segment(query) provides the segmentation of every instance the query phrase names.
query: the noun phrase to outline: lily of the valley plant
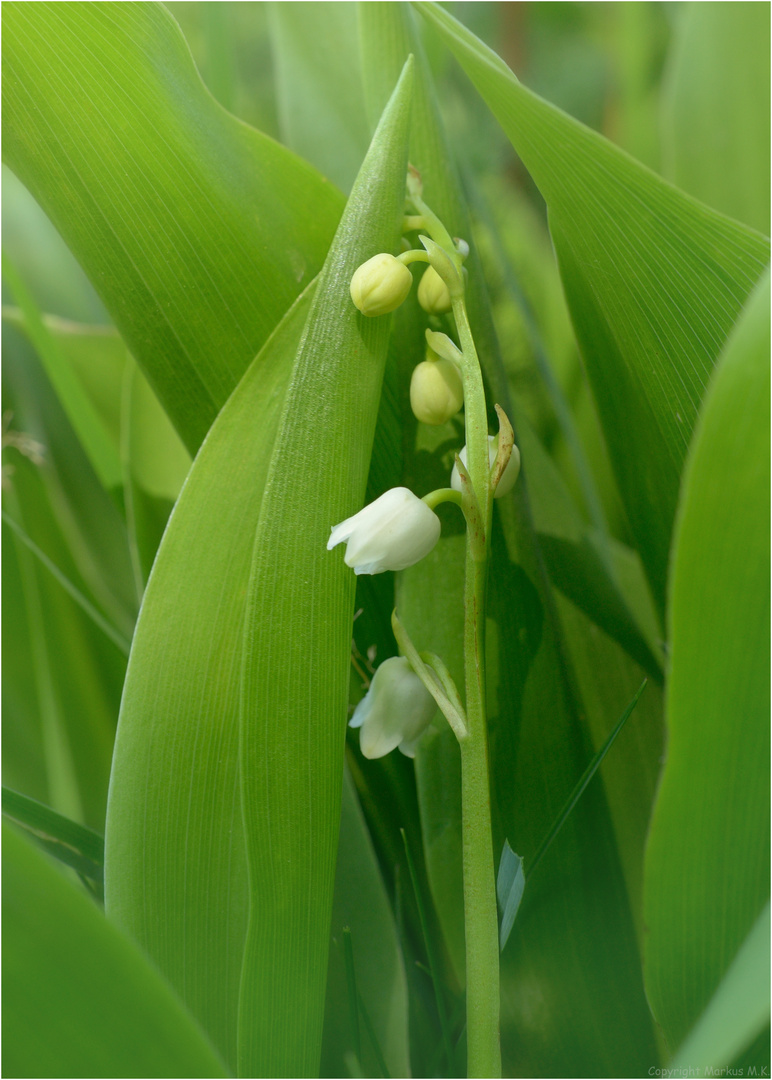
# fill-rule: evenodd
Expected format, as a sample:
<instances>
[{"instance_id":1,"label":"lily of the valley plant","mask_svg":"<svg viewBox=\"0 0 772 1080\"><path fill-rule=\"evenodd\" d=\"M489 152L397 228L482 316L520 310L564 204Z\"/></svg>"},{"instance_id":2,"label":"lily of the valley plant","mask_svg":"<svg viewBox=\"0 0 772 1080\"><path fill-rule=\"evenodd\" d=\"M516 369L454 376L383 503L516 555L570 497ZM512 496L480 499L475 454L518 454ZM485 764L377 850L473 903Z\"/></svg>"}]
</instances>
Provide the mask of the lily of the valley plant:
<instances>
[{"instance_id":1,"label":"lily of the valley plant","mask_svg":"<svg viewBox=\"0 0 772 1080\"><path fill-rule=\"evenodd\" d=\"M405 488L393 489L332 530L328 549L347 541L346 563L361 574L404 569L425 557L440 538L440 522L432 509L443 502L456 502L466 518L467 534L464 600L465 708L441 658L419 654L394 611L393 626L405 659L387 661L389 672L379 669L351 724L362 725L361 746L366 757L379 757L398 746L412 757L417 740L434 715L426 700L428 690L452 727L461 748L463 827L468 1061L470 1076L499 1076L501 1071L499 1026L498 923L491 825L485 697L485 610L493 499L511 490L519 470L519 451L514 447L512 427L498 405L499 437L488 436L486 403L482 375L466 307L464 261L470 250L465 240L453 240L423 198L420 175L412 168L407 181L406 228L417 235L423 248L411 248L397 257L380 253L358 268L351 281L351 298L363 315L374 317L394 311L407 297L412 283L407 264L427 263L418 290L419 305L430 315L452 312L460 346L441 333L430 331L432 356L416 368L411 383L410 405L419 422L444 423L464 405L467 444L458 452L449 485L418 498ZM425 379L424 370L445 364L439 405L435 381Z\"/></svg>"},{"instance_id":2,"label":"lily of the valley plant","mask_svg":"<svg viewBox=\"0 0 772 1080\"><path fill-rule=\"evenodd\" d=\"M3 1071L6 1076L424 1077L769 1075L769 4L445 4L410 3L3 4Z\"/></svg>"}]
</instances>

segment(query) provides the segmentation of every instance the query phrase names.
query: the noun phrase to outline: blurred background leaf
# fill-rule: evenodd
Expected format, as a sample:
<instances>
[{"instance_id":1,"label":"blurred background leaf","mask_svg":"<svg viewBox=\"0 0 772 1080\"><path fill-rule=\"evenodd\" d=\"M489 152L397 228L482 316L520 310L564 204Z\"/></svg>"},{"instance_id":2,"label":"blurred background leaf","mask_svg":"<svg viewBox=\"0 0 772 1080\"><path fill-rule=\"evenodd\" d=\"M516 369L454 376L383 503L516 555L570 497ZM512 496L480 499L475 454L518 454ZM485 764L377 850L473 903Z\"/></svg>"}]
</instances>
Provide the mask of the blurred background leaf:
<instances>
[{"instance_id":1,"label":"blurred background leaf","mask_svg":"<svg viewBox=\"0 0 772 1080\"><path fill-rule=\"evenodd\" d=\"M352 7L342 3L305 3L289 6L283 3L267 3L275 72L277 100L282 141L314 165L343 191L350 191L369 142L370 132L363 102L357 35L357 22Z\"/></svg>"},{"instance_id":2,"label":"blurred background leaf","mask_svg":"<svg viewBox=\"0 0 772 1080\"><path fill-rule=\"evenodd\" d=\"M686 3L677 11L674 40L665 75L662 102L663 165L665 174L681 188L715 208L769 235L770 222L770 101L763 89L769 84L770 58L770 11L766 5L748 2L734 3Z\"/></svg>"}]
</instances>

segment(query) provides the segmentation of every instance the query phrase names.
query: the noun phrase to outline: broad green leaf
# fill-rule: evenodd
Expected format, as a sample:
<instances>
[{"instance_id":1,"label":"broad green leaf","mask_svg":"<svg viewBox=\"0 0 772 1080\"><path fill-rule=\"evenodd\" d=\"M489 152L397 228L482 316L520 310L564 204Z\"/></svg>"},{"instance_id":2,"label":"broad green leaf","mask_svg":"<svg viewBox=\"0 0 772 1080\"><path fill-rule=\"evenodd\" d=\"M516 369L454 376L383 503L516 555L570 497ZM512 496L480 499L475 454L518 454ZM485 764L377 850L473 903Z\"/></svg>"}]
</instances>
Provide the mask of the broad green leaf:
<instances>
[{"instance_id":1,"label":"broad green leaf","mask_svg":"<svg viewBox=\"0 0 772 1080\"><path fill-rule=\"evenodd\" d=\"M248 905L247 873L239 796L238 755L238 711L243 622L253 545L261 509L261 498L296 353L307 320L312 293L309 288L288 313L222 411L196 459L167 530L146 591L129 665L116 744L106 835L105 885L107 912L134 935L161 968L235 1070L236 1022ZM335 565L324 546L331 522L323 521L322 552ZM324 356L337 363L338 354L328 341ZM362 242L387 245L386 235L381 242L365 233ZM309 397L306 408L319 408L321 397ZM308 477L319 477L317 461ZM370 363L361 357L356 372ZM329 928L329 911L324 931L326 945ZM301 506L316 505L316 495Z\"/></svg>"},{"instance_id":2,"label":"broad green leaf","mask_svg":"<svg viewBox=\"0 0 772 1080\"><path fill-rule=\"evenodd\" d=\"M770 460L769 379L770 328L769 275L765 275L724 351L707 394L685 472L674 542L669 601L670 673L665 707L669 731L667 757L651 828L645 870L645 920L648 931L645 965L648 999L672 1049L684 1039L701 1014L769 896L769 464Z\"/></svg>"},{"instance_id":3,"label":"broad green leaf","mask_svg":"<svg viewBox=\"0 0 772 1080\"><path fill-rule=\"evenodd\" d=\"M416 5L446 41L504 128L546 201L566 295L624 503L657 602L663 610L669 547L681 471L702 396L716 358L769 257L769 245L760 235L710 210L674 188L604 139L523 87L503 62L449 14L434 3Z\"/></svg>"},{"instance_id":4,"label":"broad green leaf","mask_svg":"<svg viewBox=\"0 0 772 1080\"><path fill-rule=\"evenodd\" d=\"M6 936L3 961L5 996L3 1024L3 1073L18 1077L222 1077L227 1075L217 1055L148 960L104 918L97 906L14 831L3 825L3 919Z\"/></svg>"},{"instance_id":5,"label":"broad green leaf","mask_svg":"<svg viewBox=\"0 0 772 1080\"><path fill-rule=\"evenodd\" d=\"M10 6L5 13L4 157L9 165L40 202L92 280L131 352L142 367L191 452L197 448L218 411L284 311L320 267L341 209L340 195L309 166L271 140L229 116L204 89L176 23L163 4L43 4Z\"/></svg>"},{"instance_id":6,"label":"broad green leaf","mask_svg":"<svg viewBox=\"0 0 772 1080\"><path fill-rule=\"evenodd\" d=\"M2 787L2 814L22 829L45 850L59 861L94 881L101 887L103 879L104 841L100 835L59 814L43 804L22 794Z\"/></svg>"},{"instance_id":7,"label":"broad green leaf","mask_svg":"<svg viewBox=\"0 0 772 1080\"><path fill-rule=\"evenodd\" d=\"M672 1065L673 1069L687 1070L692 1069L703 1074L726 1067L725 1062L734 1062L738 1055L749 1046L770 1020L770 908L768 903L746 937L711 1000L695 1026L679 1049Z\"/></svg>"},{"instance_id":8,"label":"broad green leaf","mask_svg":"<svg viewBox=\"0 0 772 1080\"><path fill-rule=\"evenodd\" d=\"M283 141L345 192L350 191L369 143L370 131L362 98L355 9L350 4L306 2L293 4L273 3L267 4L275 67L280 126Z\"/></svg>"},{"instance_id":9,"label":"broad green leaf","mask_svg":"<svg viewBox=\"0 0 772 1080\"><path fill-rule=\"evenodd\" d=\"M360 1060L367 1076L379 1076L378 1050L382 1053L389 1075L396 1077L410 1075L407 1030L407 990L404 970L393 921L377 862L350 777L347 771L344 777L340 834L331 927L331 940L320 1076L332 1077L345 1076L345 1053L352 1049L349 1016L349 996L346 982L342 930L350 928L356 978L356 987L378 1043L377 1052L368 1033L367 1024L360 1020L362 1052Z\"/></svg>"},{"instance_id":10,"label":"broad green leaf","mask_svg":"<svg viewBox=\"0 0 772 1080\"><path fill-rule=\"evenodd\" d=\"M530 898L526 894L502 963L502 1046L507 1073L557 1075L578 1071L593 1075L636 1070L657 1060L648 1008L643 994L637 945L610 818L601 785L592 785L543 863ZM528 506L528 465L512 496L499 500L495 511L487 634L492 783L497 818L494 842L500 851L505 835L524 858L534 853L592 755L592 744L568 685L564 650ZM360 22L366 98L374 110L383 102L389 82L409 51L417 55L417 86L410 155L423 177L425 198L457 236L473 239L409 7L392 4L362 4ZM458 977L463 979L463 929L461 889L458 749L446 726L419 747L416 766L427 865L434 901ZM463 568L456 551L462 547L462 523L455 507L443 508L443 538L429 557L400 575L397 609L416 646L440 654L459 683ZM408 414L402 444L406 447L405 482L420 494L448 481L454 452L463 444L463 433L453 426L417 432ZM489 402L498 401L513 416L474 245L468 261L471 322L490 388ZM400 357L403 396L412 366L422 358L425 317L407 302L395 318L395 350ZM530 1007L536 985L546 1006L535 1013Z\"/></svg>"},{"instance_id":11,"label":"broad green leaf","mask_svg":"<svg viewBox=\"0 0 772 1080\"><path fill-rule=\"evenodd\" d=\"M665 75L662 98L663 167L666 175L682 188L709 205L768 234L770 225L770 13L768 5L746 1L685 4L677 13L673 47Z\"/></svg>"},{"instance_id":12,"label":"broad green leaf","mask_svg":"<svg viewBox=\"0 0 772 1080\"><path fill-rule=\"evenodd\" d=\"M238 996L247 913L247 876L238 784L238 686L246 589L262 490L293 360L308 312L310 296L308 289L279 325L219 415L195 461L161 545L143 601L127 673L114 755L106 828L105 894L107 914L124 927L153 959L235 1071Z\"/></svg>"},{"instance_id":13,"label":"broad green leaf","mask_svg":"<svg viewBox=\"0 0 772 1080\"><path fill-rule=\"evenodd\" d=\"M325 551L330 528L362 507L386 356L390 320L364 318L352 305L348 286L355 268L376 252L397 250L404 203L412 66L408 63L386 108L352 192L318 286L297 356L270 464L255 539L245 627L240 730L242 797L250 876L250 917L240 998L239 1070L246 1075L315 1076L320 1055L329 930L339 817L355 581L340 552Z\"/></svg>"}]
</instances>

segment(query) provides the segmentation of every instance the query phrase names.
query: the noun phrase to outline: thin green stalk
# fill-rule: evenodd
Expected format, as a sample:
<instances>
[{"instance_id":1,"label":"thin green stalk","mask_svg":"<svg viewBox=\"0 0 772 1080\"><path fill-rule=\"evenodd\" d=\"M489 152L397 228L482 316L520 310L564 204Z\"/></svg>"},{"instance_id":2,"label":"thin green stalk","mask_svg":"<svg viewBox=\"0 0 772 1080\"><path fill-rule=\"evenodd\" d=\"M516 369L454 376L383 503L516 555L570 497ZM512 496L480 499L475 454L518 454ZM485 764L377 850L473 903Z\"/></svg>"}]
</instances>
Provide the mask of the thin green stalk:
<instances>
[{"instance_id":1,"label":"thin green stalk","mask_svg":"<svg viewBox=\"0 0 772 1080\"><path fill-rule=\"evenodd\" d=\"M492 841L485 691L485 602L492 507L486 407L481 372L463 299L454 300L453 309L462 350L468 470L485 523L483 539L475 536L471 526L467 530L465 578L465 610L464 655L468 737L460 744L462 771L462 811L466 958L468 1077L501 1077L498 919Z\"/></svg>"},{"instance_id":2,"label":"thin green stalk","mask_svg":"<svg viewBox=\"0 0 772 1080\"><path fill-rule=\"evenodd\" d=\"M468 737L461 743L463 858L466 958L468 1071L469 1077L501 1077L499 1021L499 966L498 925L492 840L485 693L484 643L485 595L487 563L474 559L471 540L468 533L467 546L465 593L465 663Z\"/></svg>"},{"instance_id":3,"label":"thin green stalk","mask_svg":"<svg viewBox=\"0 0 772 1080\"><path fill-rule=\"evenodd\" d=\"M466 435L467 481L462 473L462 505L467 518L465 584L465 615L464 646L467 721L465 736L459 739L462 769L462 809L467 1009L468 1077L501 1077L499 962L499 935L492 841L485 691L485 601L492 515L491 467L489 457L487 411L481 370L463 296L462 256L441 222L425 203L409 178L408 192L432 239L420 237L433 265L448 287L461 349L460 364L463 382ZM455 267L455 275L446 259Z\"/></svg>"}]
</instances>

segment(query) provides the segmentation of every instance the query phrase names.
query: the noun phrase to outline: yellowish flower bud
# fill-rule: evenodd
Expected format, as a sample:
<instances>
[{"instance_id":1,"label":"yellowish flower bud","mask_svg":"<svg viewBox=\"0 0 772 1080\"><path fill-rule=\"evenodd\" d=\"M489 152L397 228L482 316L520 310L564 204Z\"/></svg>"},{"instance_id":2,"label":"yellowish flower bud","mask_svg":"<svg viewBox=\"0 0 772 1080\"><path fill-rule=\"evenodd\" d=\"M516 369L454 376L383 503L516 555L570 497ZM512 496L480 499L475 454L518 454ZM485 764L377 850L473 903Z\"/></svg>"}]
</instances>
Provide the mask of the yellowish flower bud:
<instances>
[{"instance_id":1,"label":"yellowish flower bud","mask_svg":"<svg viewBox=\"0 0 772 1080\"><path fill-rule=\"evenodd\" d=\"M436 426L446 422L459 411L463 404L463 386L461 376L455 364L448 360L439 358L435 360L427 360L417 365L412 374L410 389L410 397L411 407L416 418L423 423Z\"/></svg>"},{"instance_id":2,"label":"yellowish flower bud","mask_svg":"<svg viewBox=\"0 0 772 1080\"><path fill-rule=\"evenodd\" d=\"M440 315L450 311L452 307L451 297L447 286L433 266L429 266L424 273L418 286L418 301L423 309L430 314Z\"/></svg>"},{"instance_id":3,"label":"yellowish flower bud","mask_svg":"<svg viewBox=\"0 0 772 1080\"><path fill-rule=\"evenodd\" d=\"M410 291L412 284L412 275L408 268L393 255L386 253L379 253L357 268L350 283L350 294L355 305L365 316L374 317L392 312L403 303Z\"/></svg>"}]
</instances>

